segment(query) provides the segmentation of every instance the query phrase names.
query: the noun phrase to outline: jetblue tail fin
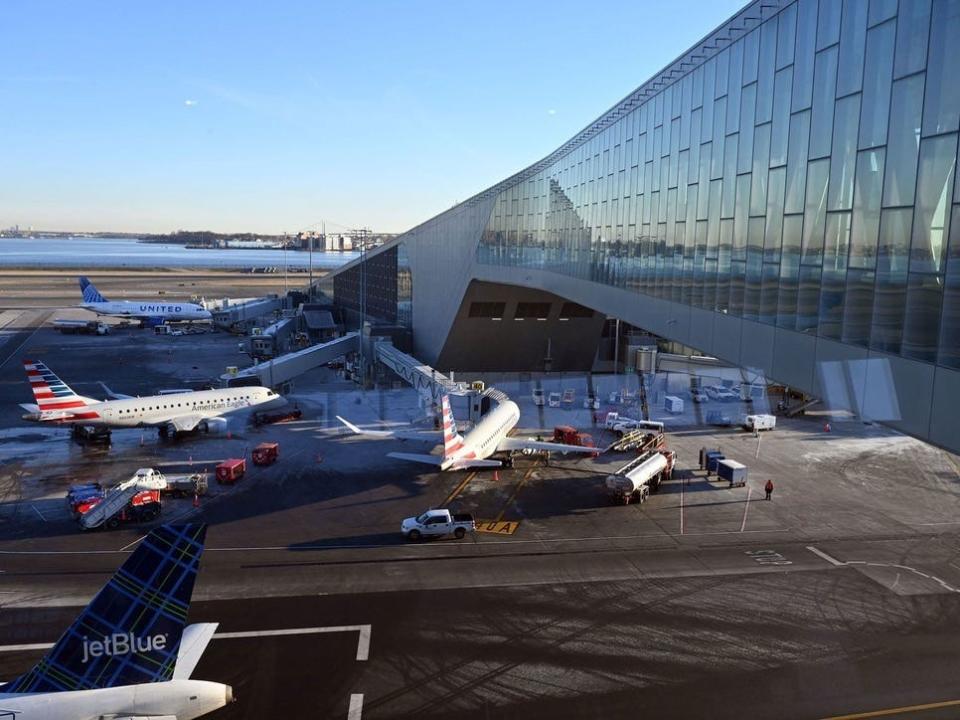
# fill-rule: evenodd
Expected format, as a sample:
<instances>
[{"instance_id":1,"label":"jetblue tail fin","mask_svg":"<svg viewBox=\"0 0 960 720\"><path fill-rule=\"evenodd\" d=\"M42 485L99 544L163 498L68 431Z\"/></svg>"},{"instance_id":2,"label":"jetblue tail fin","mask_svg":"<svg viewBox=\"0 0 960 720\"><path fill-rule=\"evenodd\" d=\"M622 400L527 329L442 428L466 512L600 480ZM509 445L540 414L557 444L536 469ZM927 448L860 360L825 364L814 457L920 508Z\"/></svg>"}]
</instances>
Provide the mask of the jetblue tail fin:
<instances>
[{"instance_id":1,"label":"jetblue tail fin","mask_svg":"<svg viewBox=\"0 0 960 720\"><path fill-rule=\"evenodd\" d=\"M69 691L168 681L173 677L207 527L197 524L180 526L164 525L150 532L42 660L30 671L3 687L3 693L26 693Z\"/></svg>"},{"instance_id":2,"label":"jetblue tail fin","mask_svg":"<svg viewBox=\"0 0 960 720\"><path fill-rule=\"evenodd\" d=\"M82 293L83 302L87 303L102 302L107 302L107 299L101 294L87 277L81 276L79 279L80 288Z\"/></svg>"}]
</instances>

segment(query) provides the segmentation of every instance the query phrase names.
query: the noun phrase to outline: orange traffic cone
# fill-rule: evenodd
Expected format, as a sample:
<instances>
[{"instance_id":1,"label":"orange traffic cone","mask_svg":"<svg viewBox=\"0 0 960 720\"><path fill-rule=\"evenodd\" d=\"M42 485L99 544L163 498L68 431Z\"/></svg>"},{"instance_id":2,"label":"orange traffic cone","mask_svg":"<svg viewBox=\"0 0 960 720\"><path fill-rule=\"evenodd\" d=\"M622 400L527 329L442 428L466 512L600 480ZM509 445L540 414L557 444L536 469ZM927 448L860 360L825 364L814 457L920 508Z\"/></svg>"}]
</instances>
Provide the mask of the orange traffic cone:
<instances>
[{"instance_id":1,"label":"orange traffic cone","mask_svg":"<svg viewBox=\"0 0 960 720\"><path fill-rule=\"evenodd\" d=\"M494 471L494 475L493 477L494 481L499 482L500 478L499 477L499 471L497 470Z\"/></svg>"},{"instance_id":2,"label":"orange traffic cone","mask_svg":"<svg viewBox=\"0 0 960 720\"><path fill-rule=\"evenodd\" d=\"M197 509L200 505L199 499L199 495L195 492L193 502L193 507Z\"/></svg>"}]
</instances>

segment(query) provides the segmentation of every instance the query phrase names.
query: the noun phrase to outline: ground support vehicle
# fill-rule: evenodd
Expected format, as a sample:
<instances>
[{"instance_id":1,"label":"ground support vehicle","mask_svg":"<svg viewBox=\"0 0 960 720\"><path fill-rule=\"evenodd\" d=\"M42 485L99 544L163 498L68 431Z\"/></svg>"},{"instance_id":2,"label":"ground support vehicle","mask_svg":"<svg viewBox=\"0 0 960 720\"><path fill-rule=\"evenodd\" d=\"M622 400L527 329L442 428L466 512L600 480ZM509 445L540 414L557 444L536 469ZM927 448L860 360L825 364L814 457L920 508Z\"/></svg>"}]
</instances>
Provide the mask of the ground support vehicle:
<instances>
[{"instance_id":1,"label":"ground support vehicle","mask_svg":"<svg viewBox=\"0 0 960 720\"><path fill-rule=\"evenodd\" d=\"M664 449L655 449L640 455L606 478L605 484L613 501L622 504L628 504L632 501L644 502L650 493L658 489L662 481L670 477L675 459L675 452Z\"/></svg>"},{"instance_id":2,"label":"ground support vehicle","mask_svg":"<svg viewBox=\"0 0 960 720\"><path fill-rule=\"evenodd\" d=\"M265 466L273 464L278 458L279 454L279 444L275 442L264 442L256 446L252 452L252 460L254 465L261 466Z\"/></svg>"},{"instance_id":3,"label":"ground support vehicle","mask_svg":"<svg viewBox=\"0 0 960 720\"><path fill-rule=\"evenodd\" d=\"M636 430L640 429L662 433L664 429L664 425L662 422L645 420L638 420L621 415L617 412L608 412L605 421L605 427L610 430L620 433L625 433L632 430Z\"/></svg>"},{"instance_id":4,"label":"ground support vehicle","mask_svg":"<svg viewBox=\"0 0 960 720\"><path fill-rule=\"evenodd\" d=\"M216 466L215 473L218 483L223 484L233 484L245 475L246 465L245 459L228 459Z\"/></svg>"},{"instance_id":5,"label":"ground support vehicle","mask_svg":"<svg viewBox=\"0 0 960 720\"><path fill-rule=\"evenodd\" d=\"M272 413L264 412L257 412L252 415L253 425L260 426L268 424L273 424L298 420L302 417L302 411L297 407L292 410Z\"/></svg>"},{"instance_id":6,"label":"ground support vehicle","mask_svg":"<svg viewBox=\"0 0 960 720\"><path fill-rule=\"evenodd\" d=\"M548 398L548 406L552 408L560 407L562 399L561 393L557 392L550 392Z\"/></svg>"},{"instance_id":7,"label":"ground support vehicle","mask_svg":"<svg viewBox=\"0 0 960 720\"><path fill-rule=\"evenodd\" d=\"M453 514L447 509L430 509L418 516L404 519L401 524L401 532L407 540L418 541L424 538L437 537L452 535L458 539L465 537L466 533L475 531L476 527L473 516L467 513L459 514Z\"/></svg>"},{"instance_id":8,"label":"ground support vehicle","mask_svg":"<svg viewBox=\"0 0 960 720\"><path fill-rule=\"evenodd\" d=\"M535 388L532 392L532 400L534 405L542 407L545 403L544 394L543 390L539 388Z\"/></svg>"},{"instance_id":9,"label":"ground support vehicle","mask_svg":"<svg viewBox=\"0 0 960 720\"><path fill-rule=\"evenodd\" d=\"M206 473L196 473L191 475L177 476L172 476L167 478L166 487L162 492L169 494L174 497L204 496L208 491L208 479Z\"/></svg>"},{"instance_id":10,"label":"ground support vehicle","mask_svg":"<svg viewBox=\"0 0 960 720\"><path fill-rule=\"evenodd\" d=\"M635 451L642 453L650 449L663 446L665 442L665 436L661 433L651 432L643 430L634 430L625 433L609 447L610 449L617 452L624 452Z\"/></svg>"},{"instance_id":11,"label":"ground support vehicle","mask_svg":"<svg viewBox=\"0 0 960 720\"><path fill-rule=\"evenodd\" d=\"M159 516L162 509L160 490L140 490L135 486L123 488L119 486L96 498L90 498L88 502L78 507L79 516L78 521L82 529L91 529L102 527L113 529L126 522L148 522Z\"/></svg>"},{"instance_id":12,"label":"ground support vehicle","mask_svg":"<svg viewBox=\"0 0 960 720\"><path fill-rule=\"evenodd\" d=\"M664 396L664 410L669 413L673 414L682 413L684 408L684 404L682 398L675 396Z\"/></svg>"},{"instance_id":13,"label":"ground support vehicle","mask_svg":"<svg viewBox=\"0 0 960 720\"><path fill-rule=\"evenodd\" d=\"M54 326L63 334L83 334L106 335L110 333L110 326L106 323L98 321L68 320L62 319L58 319L54 321Z\"/></svg>"},{"instance_id":14,"label":"ground support vehicle","mask_svg":"<svg viewBox=\"0 0 960 720\"><path fill-rule=\"evenodd\" d=\"M776 416L768 414L759 414L755 415L745 415L743 425L746 430L758 432L765 430L773 430L776 426Z\"/></svg>"},{"instance_id":15,"label":"ground support vehicle","mask_svg":"<svg viewBox=\"0 0 960 720\"><path fill-rule=\"evenodd\" d=\"M596 447L595 441L590 434L577 431L574 427L566 425L562 425L554 427L553 442L557 443L582 447ZM595 457L599 454L599 450L591 456Z\"/></svg>"},{"instance_id":16,"label":"ground support vehicle","mask_svg":"<svg viewBox=\"0 0 960 720\"><path fill-rule=\"evenodd\" d=\"M710 425L727 427L735 424L732 416L728 413L716 410L711 410L706 413L705 419L706 423Z\"/></svg>"},{"instance_id":17,"label":"ground support vehicle","mask_svg":"<svg viewBox=\"0 0 960 720\"><path fill-rule=\"evenodd\" d=\"M561 401L563 406L568 409L572 408L575 401L575 390L571 389L564 389Z\"/></svg>"},{"instance_id":18,"label":"ground support vehicle","mask_svg":"<svg viewBox=\"0 0 960 720\"><path fill-rule=\"evenodd\" d=\"M730 487L741 487L746 486L748 470L746 466L734 460L725 458L717 462L717 474L719 479L728 481Z\"/></svg>"},{"instance_id":19,"label":"ground support vehicle","mask_svg":"<svg viewBox=\"0 0 960 720\"><path fill-rule=\"evenodd\" d=\"M583 401L583 408L590 410L600 410L600 403L599 398L592 394L586 396Z\"/></svg>"}]
</instances>

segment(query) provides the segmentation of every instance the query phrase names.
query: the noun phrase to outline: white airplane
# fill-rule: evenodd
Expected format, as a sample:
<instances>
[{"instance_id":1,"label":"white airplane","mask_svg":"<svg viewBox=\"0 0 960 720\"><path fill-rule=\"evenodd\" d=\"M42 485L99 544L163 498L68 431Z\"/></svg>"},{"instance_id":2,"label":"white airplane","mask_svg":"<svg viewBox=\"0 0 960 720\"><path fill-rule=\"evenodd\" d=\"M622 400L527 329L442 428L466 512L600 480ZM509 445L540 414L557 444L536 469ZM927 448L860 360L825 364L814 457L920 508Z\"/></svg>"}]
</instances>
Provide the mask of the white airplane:
<instances>
[{"instance_id":1,"label":"white airplane","mask_svg":"<svg viewBox=\"0 0 960 720\"><path fill-rule=\"evenodd\" d=\"M221 432L227 429L227 415L253 408L265 410L286 404L286 399L266 387L240 387L193 392L189 391L140 397L109 393L113 399L102 401L78 395L42 362L24 359L24 366L37 404L20 404L27 413L22 419L44 423L113 428L157 427L166 433L186 432L199 428L208 431Z\"/></svg>"},{"instance_id":2,"label":"white airplane","mask_svg":"<svg viewBox=\"0 0 960 720\"><path fill-rule=\"evenodd\" d=\"M442 397L443 431L443 455L390 452L388 457L438 466L441 471L500 467L504 464L500 460L490 459L493 454L513 451L532 450L567 453L572 452L593 454L601 452L598 448L578 446L520 438L508 437L508 433L516 426L520 416L518 405L511 401L503 402L482 417L475 427L464 435L458 434L448 395ZM377 437L417 440L435 442L439 439L434 432L379 431L363 430L337 415L338 420L355 433Z\"/></svg>"},{"instance_id":3,"label":"white airplane","mask_svg":"<svg viewBox=\"0 0 960 720\"><path fill-rule=\"evenodd\" d=\"M146 537L39 663L26 673L0 687L0 717L21 720L84 720L103 717L113 720L194 720L234 701L230 685L189 679L217 627L216 623L185 625L206 531L205 525L164 526L155 529Z\"/></svg>"},{"instance_id":4,"label":"white airplane","mask_svg":"<svg viewBox=\"0 0 960 720\"><path fill-rule=\"evenodd\" d=\"M80 277L79 280L83 301L79 306L100 315L126 317L156 325L169 321L196 321L209 320L213 317L210 312L198 304L190 302L160 302L152 300L144 300L108 301L86 277Z\"/></svg>"}]
</instances>

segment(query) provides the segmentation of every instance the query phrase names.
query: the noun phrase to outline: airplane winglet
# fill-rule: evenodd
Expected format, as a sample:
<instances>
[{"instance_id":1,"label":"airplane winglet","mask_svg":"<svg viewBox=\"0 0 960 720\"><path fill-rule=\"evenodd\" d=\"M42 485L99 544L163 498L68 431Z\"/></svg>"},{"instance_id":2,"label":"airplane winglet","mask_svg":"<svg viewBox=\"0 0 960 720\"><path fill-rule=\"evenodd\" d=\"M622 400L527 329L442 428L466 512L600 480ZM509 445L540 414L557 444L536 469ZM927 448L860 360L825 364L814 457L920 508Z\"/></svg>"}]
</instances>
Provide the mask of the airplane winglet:
<instances>
[{"instance_id":1,"label":"airplane winglet","mask_svg":"<svg viewBox=\"0 0 960 720\"><path fill-rule=\"evenodd\" d=\"M108 398L112 400L120 400L133 399L133 396L113 392L104 382L98 381L99 385L103 388Z\"/></svg>"}]
</instances>

